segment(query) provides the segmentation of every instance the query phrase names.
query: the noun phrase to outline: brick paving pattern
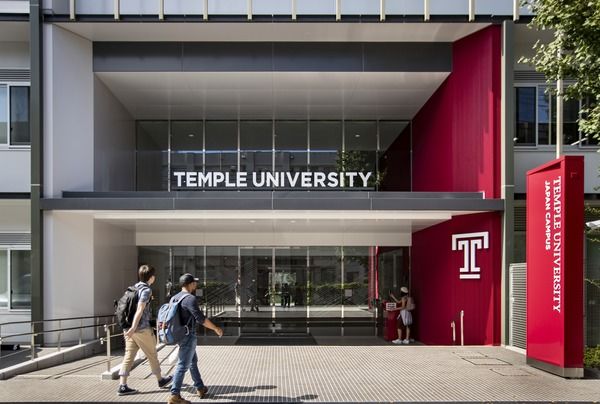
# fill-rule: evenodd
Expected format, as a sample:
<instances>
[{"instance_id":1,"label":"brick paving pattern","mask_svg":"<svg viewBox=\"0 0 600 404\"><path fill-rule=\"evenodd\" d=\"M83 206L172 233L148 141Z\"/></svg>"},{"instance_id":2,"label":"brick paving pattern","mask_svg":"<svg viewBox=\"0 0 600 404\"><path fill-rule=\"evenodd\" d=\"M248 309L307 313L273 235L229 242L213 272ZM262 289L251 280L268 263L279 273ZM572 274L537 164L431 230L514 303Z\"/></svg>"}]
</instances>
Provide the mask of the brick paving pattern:
<instances>
[{"instance_id":1,"label":"brick paving pattern","mask_svg":"<svg viewBox=\"0 0 600 404\"><path fill-rule=\"evenodd\" d=\"M361 402L470 401L600 401L600 380L566 380L527 366L523 355L500 347L463 347L335 345L324 344L316 346L247 346L239 345L198 347L199 365L204 380L210 390L208 398L201 400L193 395L191 386L182 393L184 397L196 402ZM21 402L67 401L72 402L166 402L169 392L158 388L147 364L142 364L132 372L129 382L130 386L141 390L141 394L123 397L116 397L117 381L101 381L99 374L102 369L101 357L94 357L73 365L82 367L81 371L54 370L49 369L0 382L0 401ZM170 346L159 353L164 372L173 372L173 364L169 363ZM187 375L185 382L192 383Z\"/></svg>"}]
</instances>

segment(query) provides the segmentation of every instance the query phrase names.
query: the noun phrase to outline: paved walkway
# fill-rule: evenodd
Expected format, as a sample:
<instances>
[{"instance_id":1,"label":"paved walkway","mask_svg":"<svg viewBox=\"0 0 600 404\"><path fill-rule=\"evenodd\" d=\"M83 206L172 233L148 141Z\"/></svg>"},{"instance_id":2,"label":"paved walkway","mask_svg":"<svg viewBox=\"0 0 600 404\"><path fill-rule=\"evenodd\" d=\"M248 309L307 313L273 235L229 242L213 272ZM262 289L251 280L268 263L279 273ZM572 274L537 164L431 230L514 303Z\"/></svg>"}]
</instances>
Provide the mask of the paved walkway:
<instances>
[{"instance_id":1,"label":"paved walkway","mask_svg":"<svg viewBox=\"0 0 600 404\"><path fill-rule=\"evenodd\" d=\"M210 390L209 397L201 402L362 402L470 401L600 401L600 380L565 380L527 366L523 355L500 347L452 347L408 346L352 344L351 339L344 339L344 345L331 345L335 341L320 337L318 346L274 346L204 345L198 347L202 375ZM97 356L78 363L86 370L82 372L71 372L65 369L55 368L41 371L0 382L0 401L21 402L166 402L168 391L158 389L146 363L133 370L129 385L141 390L141 394L124 397L116 397L117 381L100 381L101 359ZM169 363L170 346L159 353L164 372L172 372L173 365ZM183 396L199 403L188 386Z\"/></svg>"}]
</instances>

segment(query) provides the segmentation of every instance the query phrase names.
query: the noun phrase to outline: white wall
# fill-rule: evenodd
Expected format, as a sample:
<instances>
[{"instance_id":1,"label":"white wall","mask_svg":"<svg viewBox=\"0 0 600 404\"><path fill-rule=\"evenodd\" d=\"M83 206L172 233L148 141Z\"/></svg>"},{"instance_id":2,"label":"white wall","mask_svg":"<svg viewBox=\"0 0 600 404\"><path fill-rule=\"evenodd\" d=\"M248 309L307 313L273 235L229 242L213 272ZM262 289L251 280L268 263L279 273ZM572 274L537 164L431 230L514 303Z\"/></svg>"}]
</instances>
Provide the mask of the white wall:
<instances>
[{"instance_id":1,"label":"white wall","mask_svg":"<svg viewBox=\"0 0 600 404\"><path fill-rule=\"evenodd\" d=\"M135 120L115 96L110 91L102 81L95 77L94 82L94 191L130 191L135 190Z\"/></svg>"},{"instance_id":2,"label":"white wall","mask_svg":"<svg viewBox=\"0 0 600 404\"><path fill-rule=\"evenodd\" d=\"M44 27L44 182L44 197L60 197L63 191L92 191L94 178L94 145L93 96L92 43L61 28L47 23Z\"/></svg>"},{"instance_id":3,"label":"white wall","mask_svg":"<svg viewBox=\"0 0 600 404\"><path fill-rule=\"evenodd\" d=\"M29 42L0 42L0 69L30 69L30 65Z\"/></svg>"},{"instance_id":4,"label":"white wall","mask_svg":"<svg viewBox=\"0 0 600 404\"><path fill-rule=\"evenodd\" d=\"M137 282L137 248L135 244L135 233L97 220L94 224L94 312L99 315L114 313L113 301L119 299L127 286Z\"/></svg>"},{"instance_id":5,"label":"white wall","mask_svg":"<svg viewBox=\"0 0 600 404\"><path fill-rule=\"evenodd\" d=\"M46 211L44 215L44 319L100 315L110 314L114 311L113 301L121 296L126 286L136 282L137 250L133 233L105 223L95 221L91 212ZM63 341L73 341L79 339L78 331L64 334ZM91 338L94 332L90 329L84 333L84 338ZM49 343L56 342L56 334L47 338Z\"/></svg>"},{"instance_id":6,"label":"white wall","mask_svg":"<svg viewBox=\"0 0 600 404\"><path fill-rule=\"evenodd\" d=\"M555 149L549 148L534 150L515 147L515 193L526 193L526 172L531 169L537 167L554 159L555 157ZM596 193L600 192L594 188L600 186L600 180L598 170L600 166L600 155L597 150L593 148L587 149L582 149L565 147L564 152L565 155L584 155L585 176L584 181L584 193Z\"/></svg>"},{"instance_id":7,"label":"white wall","mask_svg":"<svg viewBox=\"0 0 600 404\"><path fill-rule=\"evenodd\" d=\"M31 154L30 149L13 149L11 150L0 150L0 192L31 192L30 181L30 164Z\"/></svg>"}]
</instances>

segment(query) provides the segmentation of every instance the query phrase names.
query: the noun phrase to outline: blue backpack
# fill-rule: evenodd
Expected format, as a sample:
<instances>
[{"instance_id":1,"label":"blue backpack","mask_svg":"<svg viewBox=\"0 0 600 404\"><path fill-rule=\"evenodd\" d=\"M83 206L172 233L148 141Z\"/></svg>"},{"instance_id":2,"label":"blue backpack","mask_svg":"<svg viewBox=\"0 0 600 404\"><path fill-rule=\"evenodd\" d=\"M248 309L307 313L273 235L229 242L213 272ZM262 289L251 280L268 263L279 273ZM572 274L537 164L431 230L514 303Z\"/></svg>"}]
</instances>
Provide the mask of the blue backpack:
<instances>
[{"instance_id":1,"label":"blue backpack","mask_svg":"<svg viewBox=\"0 0 600 404\"><path fill-rule=\"evenodd\" d=\"M179 342L190 333L189 325L193 317L190 316L187 324L182 324L179 309L181 301L189 294L186 294L179 299L175 300L177 296L172 297L169 302L162 305L159 310L157 318L157 332L161 342L167 345L173 345Z\"/></svg>"}]
</instances>

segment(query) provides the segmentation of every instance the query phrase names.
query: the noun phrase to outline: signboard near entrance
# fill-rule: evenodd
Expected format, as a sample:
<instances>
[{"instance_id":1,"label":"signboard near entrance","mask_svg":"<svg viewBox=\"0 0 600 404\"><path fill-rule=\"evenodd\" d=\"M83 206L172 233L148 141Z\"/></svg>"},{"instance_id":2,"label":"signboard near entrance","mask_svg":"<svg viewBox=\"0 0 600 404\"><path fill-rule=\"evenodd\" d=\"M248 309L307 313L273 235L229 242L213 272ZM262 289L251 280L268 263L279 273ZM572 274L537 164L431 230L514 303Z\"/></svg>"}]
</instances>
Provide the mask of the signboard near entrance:
<instances>
[{"instance_id":1,"label":"signboard near entrance","mask_svg":"<svg viewBox=\"0 0 600 404\"><path fill-rule=\"evenodd\" d=\"M583 172L583 156L565 156L527 172L527 363L531 365L564 377L583 377Z\"/></svg>"}]
</instances>

